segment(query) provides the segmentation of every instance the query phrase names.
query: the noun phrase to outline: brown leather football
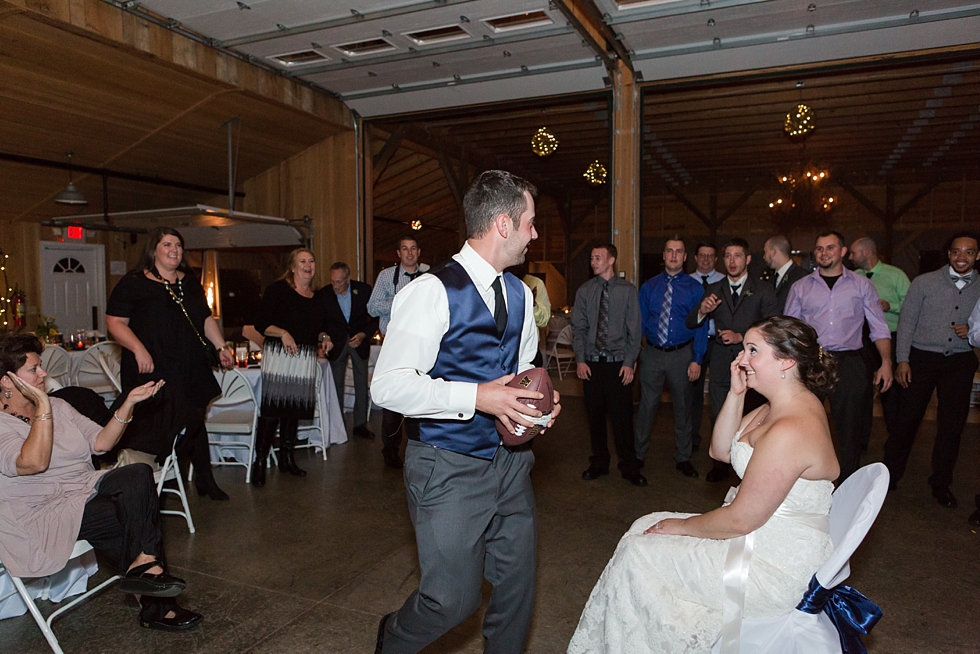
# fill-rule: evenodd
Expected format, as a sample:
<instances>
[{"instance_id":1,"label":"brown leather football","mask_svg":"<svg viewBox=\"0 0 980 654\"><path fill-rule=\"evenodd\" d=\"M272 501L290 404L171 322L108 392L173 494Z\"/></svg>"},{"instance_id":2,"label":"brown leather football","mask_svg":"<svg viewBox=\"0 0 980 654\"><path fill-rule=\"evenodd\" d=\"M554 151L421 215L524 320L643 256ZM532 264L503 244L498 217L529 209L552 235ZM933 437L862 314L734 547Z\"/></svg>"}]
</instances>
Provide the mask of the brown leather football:
<instances>
[{"instance_id":1,"label":"brown leather football","mask_svg":"<svg viewBox=\"0 0 980 654\"><path fill-rule=\"evenodd\" d=\"M510 387L540 392L545 396L541 399L520 399L520 401L529 407L539 410L546 416L553 411L553 386L548 372L543 368L535 367L518 374L506 385ZM537 435L548 421L544 420L542 425L535 425L529 428L522 425L516 424L516 433L511 433L506 430L499 418L494 421L504 444L508 446L521 445Z\"/></svg>"}]
</instances>

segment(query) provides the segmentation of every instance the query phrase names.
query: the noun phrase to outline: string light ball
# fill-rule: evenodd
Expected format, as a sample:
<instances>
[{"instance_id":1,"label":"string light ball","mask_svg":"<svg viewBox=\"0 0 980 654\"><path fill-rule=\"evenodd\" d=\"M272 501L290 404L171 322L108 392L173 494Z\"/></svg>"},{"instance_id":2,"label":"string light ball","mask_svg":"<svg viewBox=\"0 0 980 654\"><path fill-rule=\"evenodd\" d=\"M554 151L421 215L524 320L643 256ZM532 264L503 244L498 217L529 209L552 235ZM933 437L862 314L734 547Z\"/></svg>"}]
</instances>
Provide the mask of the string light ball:
<instances>
[{"instance_id":1,"label":"string light ball","mask_svg":"<svg viewBox=\"0 0 980 654\"><path fill-rule=\"evenodd\" d=\"M791 137L806 137L815 127L813 110L805 104L799 104L796 108L787 113L784 122L784 131Z\"/></svg>"},{"instance_id":2,"label":"string light ball","mask_svg":"<svg viewBox=\"0 0 980 654\"><path fill-rule=\"evenodd\" d=\"M549 156L557 150L559 143L558 139L548 131L546 127L541 127L533 136L531 140L532 151L537 155L543 157Z\"/></svg>"},{"instance_id":3,"label":"string light ball","mask_svg":"<svg viewBox=\"0 0 980 654\"><path fill-rule=\"evenodd\" d=\"M597 160L590 164L586 171L583 173L583 177L587 180L590 185L594 186L598 186L606 183L607 179L607 171L603 165Z\"/></svg>"},{"instance_id":4,"label":"string light ball","mask_svg":"<svg viewBox=\"0 0 980 654\"><path fill-rule=\"evenodd\" d=\"M421 230L422 226L422 224L421 220L415 220L411 221L411 229L415 231L417 231Z\"/></svg>"}]
</instances>

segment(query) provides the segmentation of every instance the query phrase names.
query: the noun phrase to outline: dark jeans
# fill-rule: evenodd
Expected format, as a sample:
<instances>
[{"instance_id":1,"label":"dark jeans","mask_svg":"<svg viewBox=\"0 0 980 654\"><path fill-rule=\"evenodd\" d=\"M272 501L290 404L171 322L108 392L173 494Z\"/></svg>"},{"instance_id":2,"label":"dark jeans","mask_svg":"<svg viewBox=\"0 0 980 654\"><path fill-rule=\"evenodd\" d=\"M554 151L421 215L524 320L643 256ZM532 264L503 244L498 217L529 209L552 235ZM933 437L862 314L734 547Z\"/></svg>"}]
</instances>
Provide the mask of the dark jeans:
<instances>
[{"instance_id":1,"label":"dark jeans","mask_svg":"<svg viewBox=\"0 0 980 654\"><path fill-rule=\"evenodd\" d=\"M838 457L841 470L837 483L842 483L860 467L861 450L864 442L863 431L869 423L868 416L873 410L873 390L865 361L859 350L845 353L832 352L837 362L839 381L836 387L829 395L831 413L838 442Z\"/></svg>"},{"instance_id":2,"label":"dark jeans","mask_svg":"<svg viewBox=\"0 0 980 654\"><path fill-rule=\"evenodd\" d=\"M896 483L904 474L915 438L934 389L938 400L936 437L932 455L932 475L928 482L935 487L950 486L958 455L962 433L968 416L973 377L978 368L978 359L972 351L946 356L942 354L920 350L913 347L910 352L911 383L902 392L902 408L895 432L891 434L885 444L884 462L889 469L892 483Z\"/></svg>"},{"instance_id":3,"label":"dark jeans","mask_svg":"<svg viewBox=\"0 0 980 654\"><path fill-rule=\"evenodd\" d=\"M382 452L386 455L398 455L401 446L402 438L402 428L404 423L405 433L411 438L418 440L418 422L414 420L406 420L403 415L387 409L383 409L382 416Z\"/></svg>"},{"instance_id":4,"label":"dark jeans","mask_svg":"<svg viewBox=\"0 0 980 654\"><path fill-rule=\"evenodd\" d=\"M584 398L589 424L592 454L590 460L593 467L608 469L610 462L610 453L607 442L607 431L606 416L609 415L612 423L614 443L619 461L618 467L624 473L630 474L636 471L638 463L635 455L632 413L632 386L623 384L619 376L623 363L619 362L588 362L591 372L591 379L583 381Z\"/></svg>"},{"instance_id":5,"label":"dark jeans","mask_svg":"<svg viewBox=\"0 0 980 654\"><path fill-rule=\"evenodd\" d=\"M138 463L110 470L100 480L96 495L85 504L80 530L76 539L86 540L100 553L109 560L118 573L124 573L141 552L162 559L162 538L159 522L159 504L151 468L147 464Z\"/></svg>"}]
</instances>

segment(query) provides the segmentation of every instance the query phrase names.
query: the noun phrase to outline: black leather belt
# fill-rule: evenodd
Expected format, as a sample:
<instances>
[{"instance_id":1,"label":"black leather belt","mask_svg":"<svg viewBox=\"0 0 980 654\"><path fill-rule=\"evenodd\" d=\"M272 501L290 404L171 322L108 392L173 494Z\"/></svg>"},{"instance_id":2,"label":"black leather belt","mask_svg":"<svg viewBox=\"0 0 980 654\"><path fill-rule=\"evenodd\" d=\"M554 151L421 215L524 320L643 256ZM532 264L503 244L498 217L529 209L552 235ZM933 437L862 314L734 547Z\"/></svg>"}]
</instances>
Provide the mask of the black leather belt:
<instances>
[{"instance_id":1,"label":"black leather belt","mask_svg":"<svg viewBox=\"0 0 980 654\"><path fill-rule=\"evenodd\" d=\"M842 358L847 357L862 356L862 350L846 350L844 351L830 351L829 354Z\"/></svg>"},{"instance_id":2,"label":"black leather belt","mask_svg":"<svg viewBox=\"0 0 980 654\"><path fill-rule=\"evenodd\" d=\"M664 352L671 352L679 350L684 348L692 343L694 339L690 339L684 343L672 346L667 346L667 347L656 345L651 345L655 349Z\"/></svg>"}]
</instances>

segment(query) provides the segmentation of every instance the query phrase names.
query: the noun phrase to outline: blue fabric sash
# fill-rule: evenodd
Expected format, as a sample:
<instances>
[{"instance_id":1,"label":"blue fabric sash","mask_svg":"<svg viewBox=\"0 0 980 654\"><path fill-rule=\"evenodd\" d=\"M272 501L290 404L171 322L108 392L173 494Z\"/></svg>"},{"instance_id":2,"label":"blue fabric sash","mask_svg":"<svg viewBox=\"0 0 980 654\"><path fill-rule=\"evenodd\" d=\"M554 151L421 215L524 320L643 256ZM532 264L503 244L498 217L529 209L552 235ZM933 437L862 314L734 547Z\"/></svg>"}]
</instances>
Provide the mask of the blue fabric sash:
<instances>
[{"instance_id":1,"label":"blue fabric sash","mask_svg":"<svg viewBox=\"0 0 980 654\"><path fill-rule=\"evenodd\" d=\"M821 611L826 612L839 634L843 654L866 654L867 650L860 639L859 635L867 635L882 616L882 611L876 604L854 588L841 584L832 589L827 589L821 586L814 575L810 582L808 590L796 609L811 614L817 614Z\"/></svg>"}]
</instances>

